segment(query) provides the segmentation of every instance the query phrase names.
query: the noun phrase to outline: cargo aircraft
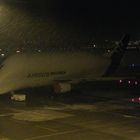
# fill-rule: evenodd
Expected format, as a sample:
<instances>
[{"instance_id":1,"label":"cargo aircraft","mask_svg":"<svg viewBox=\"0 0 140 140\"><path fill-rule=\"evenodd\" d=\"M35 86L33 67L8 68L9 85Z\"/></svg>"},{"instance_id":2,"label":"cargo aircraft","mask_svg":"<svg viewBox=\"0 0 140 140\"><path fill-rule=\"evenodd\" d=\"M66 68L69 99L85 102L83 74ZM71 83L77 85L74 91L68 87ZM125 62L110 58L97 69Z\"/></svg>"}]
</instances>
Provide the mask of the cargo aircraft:
<instances>
[{"instance_id":1,"label":"cargo aircraft","mask_svg":"<svg viewBox=\"0 0 140 140\"><path fill-rule=\"evenodd\" d=\"M126 50L129 40L129 35L124 35L120 41L119 45L110 53L102 53L98 54L97 52L91 51L58 51L42 53L31 54L27 53L19 54L12 55L8 57L1 63L0 68L0 94L3 94L27 88L31 88L45 86L52 86L54 93L63 93L68 92L72 89L74 84L77 84L82 81L86 81L90 80L90 81L99 79L105 79L116 71Z\"/></svg>"}]
</instances>

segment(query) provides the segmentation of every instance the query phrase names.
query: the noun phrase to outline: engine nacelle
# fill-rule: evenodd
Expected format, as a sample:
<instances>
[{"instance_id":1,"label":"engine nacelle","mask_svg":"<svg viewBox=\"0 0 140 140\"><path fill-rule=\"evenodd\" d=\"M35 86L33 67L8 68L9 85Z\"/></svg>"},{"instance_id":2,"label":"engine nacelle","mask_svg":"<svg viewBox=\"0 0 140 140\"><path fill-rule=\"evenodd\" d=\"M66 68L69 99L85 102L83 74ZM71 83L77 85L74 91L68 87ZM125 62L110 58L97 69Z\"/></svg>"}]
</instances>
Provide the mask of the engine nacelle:
<instances>
[{"instance_id":1,"label":"engine nacelle","mask_svg":"<svg viewBox=\"0 0 140 140\"><path fill-rule=\"evenodd\" d=\"M26 95L24 94L14 94L11 96L11 100L17 101L21 102L26 100Z\"/></svg>"},{"instance_id":2,"label":"engine nacelle","mask_svg":"<svg viewBox=\"0 0 140 140\"><path fill-rule=\"evenodd\" d=\"M53 87L54 88L54 92L57 93L65 93L71 91L72 87L70 83L55 83Z\"/></svg>"}]
</instances>

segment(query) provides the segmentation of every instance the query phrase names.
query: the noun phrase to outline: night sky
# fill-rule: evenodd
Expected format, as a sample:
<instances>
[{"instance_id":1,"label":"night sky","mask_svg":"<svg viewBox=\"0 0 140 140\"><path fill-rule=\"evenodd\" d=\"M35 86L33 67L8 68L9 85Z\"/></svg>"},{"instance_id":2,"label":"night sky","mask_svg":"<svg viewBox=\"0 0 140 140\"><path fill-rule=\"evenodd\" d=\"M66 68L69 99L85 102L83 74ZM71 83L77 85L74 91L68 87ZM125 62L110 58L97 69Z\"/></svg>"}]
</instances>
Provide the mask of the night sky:
<instances>
[{"instance_id":1,"label":"night sky","mask_svg":"<svg viewBox=\"0 0 140 140\"><path fill-rule=\"evenodd\" d=\"M54 19L59 22L68 22L72 24L82 24L86 29L86 25L92 29L96 31L107 35L111 35L115 36L115 31L117 35L117 37L120 33L125 32L129 32L133 34L139 34L140 16L140 10L139 3L134 1L118 0L117 1L111 0L106 1L96 0L30 0L30 2L29 2L25 0L21 0L28 3L24 4L21 2L20 6L24 8L32 14L45 18L49 17ZM18 1L22 1L20 0L16 0L16 2Z\"/></svg>"},{"instance_id":2,"label":"night sky","mask_svg":"<svg viewBox=\"0 0 140 140\"><path fill-rule=\"evenodd\" d=\"M43 0L2 0L0 6L3 7L1 11L0 32L0 39L5 38L13 42L13 46L15 45L14 42L18 39L18 43L21 45L27 45L28 40L32 40L34 42L32 46L43 44L46 42L46 45L58 46L60 45L65 46L68 44L74 45L75 44L80 44L80 42L87 42L91 39L94 38L98 40L110 39L117 40L125 33L129 33L132 37L132 39L140 39L140 12L139 3L126 1L116 0L118 1L110 0L106 1L96 0L92 1L88 0ZM14 37L16 33L17 38ZM8 35L6 35L8 31Z\"/></svg>"}]
</instances>

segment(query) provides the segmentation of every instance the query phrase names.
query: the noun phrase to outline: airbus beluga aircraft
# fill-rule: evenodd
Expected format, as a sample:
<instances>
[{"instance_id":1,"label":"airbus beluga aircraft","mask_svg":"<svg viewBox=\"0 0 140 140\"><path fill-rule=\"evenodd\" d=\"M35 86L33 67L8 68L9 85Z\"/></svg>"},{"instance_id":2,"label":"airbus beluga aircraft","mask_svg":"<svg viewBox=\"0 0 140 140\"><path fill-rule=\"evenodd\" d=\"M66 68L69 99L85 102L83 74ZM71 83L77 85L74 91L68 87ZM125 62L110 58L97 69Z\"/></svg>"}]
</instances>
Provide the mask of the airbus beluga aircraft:
<instances>
[{"instance_id":1,"label":"airbus beluga aircraft","mask_svg":"<svg viewBox=\"0 0 140 140\"><path fill-rule=\"evenodd\" d=\"M77 52L61 52L63 51L45 53L31 54L18 54L11 56L4 60L5 61L1 64L0 71L0 94L4 94L13 91L15 91L26 88L44 86L48 86L52 85L53 88L56 93L62 93L70 91L72 87L72 83L77 83L83 80L94 79L96 79L100 77L106 77L115 72L115 71L118 67L124 54L129 41L129 36L125 35L121 40L117 48L114 49L111 53L112 54L105 55L104 53L99 55L99 54L92 52L85 52L81 51Z\"/></svg>"}]
</instances>

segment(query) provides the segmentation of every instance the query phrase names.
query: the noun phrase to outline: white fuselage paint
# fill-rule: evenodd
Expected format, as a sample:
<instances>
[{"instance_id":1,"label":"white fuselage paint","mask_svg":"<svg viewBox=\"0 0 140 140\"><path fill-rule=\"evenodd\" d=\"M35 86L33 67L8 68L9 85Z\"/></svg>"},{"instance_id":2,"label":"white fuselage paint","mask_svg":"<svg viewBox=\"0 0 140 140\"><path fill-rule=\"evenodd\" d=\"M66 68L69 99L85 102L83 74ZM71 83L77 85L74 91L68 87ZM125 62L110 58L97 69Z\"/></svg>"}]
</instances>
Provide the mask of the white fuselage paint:
<instances>
[{"instance_id":1,"label":"white fuselage paint","mask_svg":"<svg viewBox=\"0 0 140 140\"><path fill-rule=\"evenodd\" d=\"M4 61L3 66L0 70L0 94L2 94L19 89L32 87L43 86L52 85L55 80L64 79L80 78L80 77L88 75L91 75L96 78L102 76L108 67L110 63L110 58L106 57L102 55L99 55L86 52L58 52L56 53L50 53L28 54L19 54L11 56Z\"/></svg>"}]
</instances>

